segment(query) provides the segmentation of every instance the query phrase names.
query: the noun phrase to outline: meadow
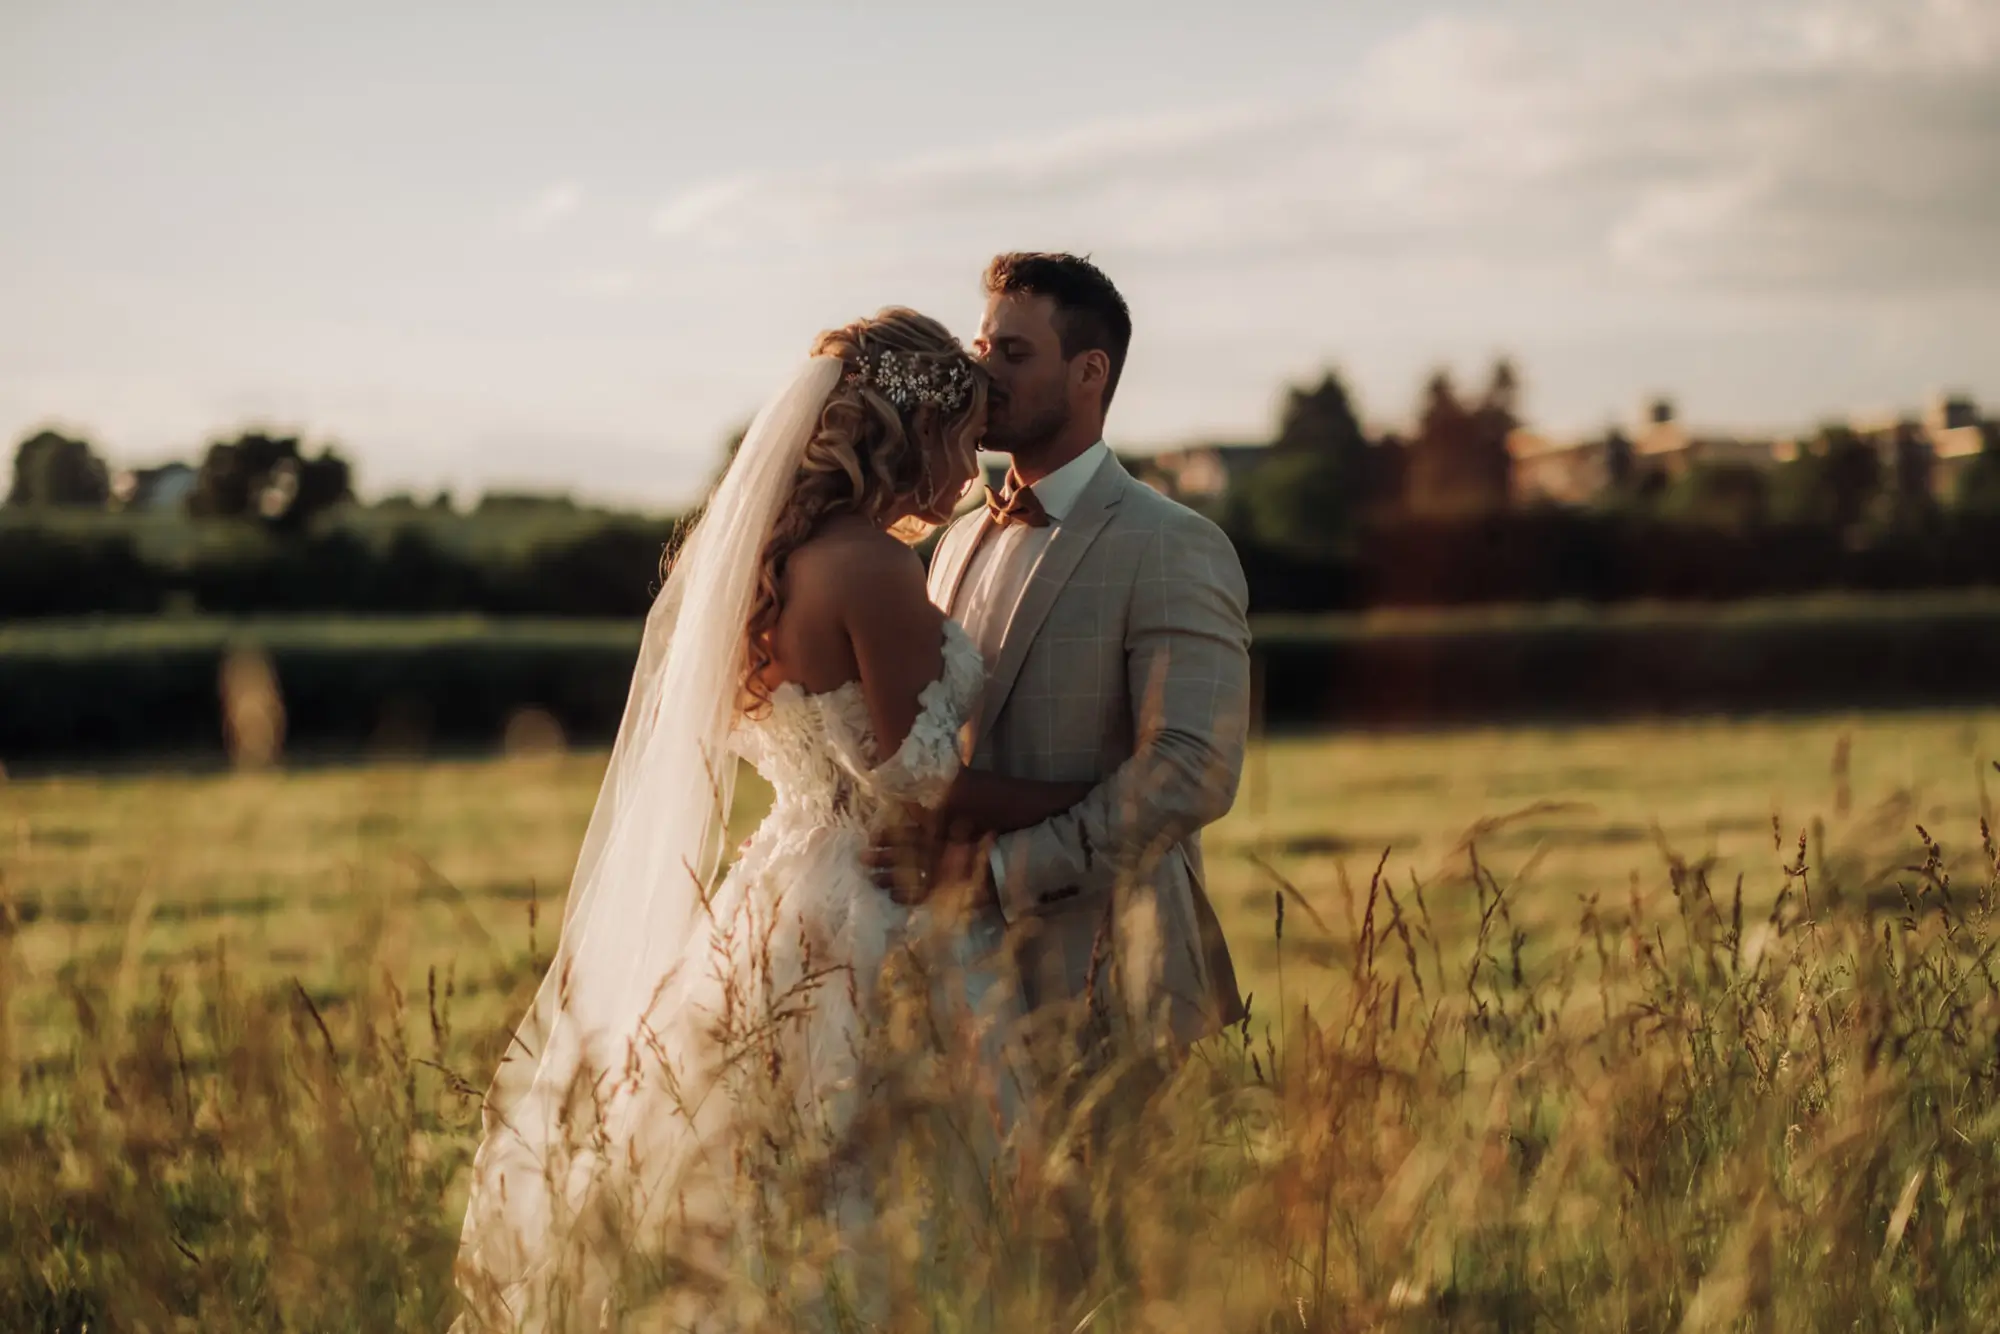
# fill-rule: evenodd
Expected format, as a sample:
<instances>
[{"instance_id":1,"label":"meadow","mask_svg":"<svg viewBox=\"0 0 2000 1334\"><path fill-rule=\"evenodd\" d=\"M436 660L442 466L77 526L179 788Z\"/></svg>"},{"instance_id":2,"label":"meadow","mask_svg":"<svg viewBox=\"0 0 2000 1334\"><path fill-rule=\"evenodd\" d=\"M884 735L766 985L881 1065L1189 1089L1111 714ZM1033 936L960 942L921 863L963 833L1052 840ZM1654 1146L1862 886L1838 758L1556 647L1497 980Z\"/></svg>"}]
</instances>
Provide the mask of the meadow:
<instances>
[{"instance_id":1,"label":"meadow","mask_svg":"<svg viewBox=\"0 0 2000 1334\"><path fill-rule=\"evenodd\" d=\"M1252 1000L1252 1018L1145 1105L1093 1168L1097 1191L1148 1203L1145 1225L1126 1216L1118 1277L1079 1294L1036 1274L1020 1217L1001 1218L978 1266L938 1278L895 1328L1976 1328L2000 1311L1996 1088L2000 1075L1991 843L1981 846L2000 712L1942 712L1271 737L1256 745L1236 809L1208 838L1212 888ZM547 953L603 756L552 751L483 760L191 775L20 778L0 785L1 1135L10 1165L0 1203L0 1326L9 1329L440 1329L454 1308L448 1276L480 1086ZM762 799L752 785L737 814L747 829Z\"/></svg>"}]
</instances>

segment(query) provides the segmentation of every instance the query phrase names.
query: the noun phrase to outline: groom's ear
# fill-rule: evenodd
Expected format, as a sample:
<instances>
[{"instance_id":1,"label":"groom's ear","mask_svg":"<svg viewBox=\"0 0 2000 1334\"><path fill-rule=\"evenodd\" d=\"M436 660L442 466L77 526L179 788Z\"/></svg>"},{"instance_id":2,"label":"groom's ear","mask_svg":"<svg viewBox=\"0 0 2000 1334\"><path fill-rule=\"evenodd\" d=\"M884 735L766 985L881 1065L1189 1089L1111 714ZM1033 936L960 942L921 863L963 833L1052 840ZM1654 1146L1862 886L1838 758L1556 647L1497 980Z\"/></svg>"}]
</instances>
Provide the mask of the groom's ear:
<instances>
[{"instance_id":1,"label":"groom's ear","mask_svg":"<svg viewBox=\"0 0 2000 1334\"><path fill-rule=\"evenodd\" d=\"M1075 383L1082 388L1095 390L1099 407L1103 406L1106 390L1109 384L1110 362L1108 354L1103 349L1088 349L1079 354L1072 364L1072 373L1075 377Z\"/></svg>"}]
</instances>

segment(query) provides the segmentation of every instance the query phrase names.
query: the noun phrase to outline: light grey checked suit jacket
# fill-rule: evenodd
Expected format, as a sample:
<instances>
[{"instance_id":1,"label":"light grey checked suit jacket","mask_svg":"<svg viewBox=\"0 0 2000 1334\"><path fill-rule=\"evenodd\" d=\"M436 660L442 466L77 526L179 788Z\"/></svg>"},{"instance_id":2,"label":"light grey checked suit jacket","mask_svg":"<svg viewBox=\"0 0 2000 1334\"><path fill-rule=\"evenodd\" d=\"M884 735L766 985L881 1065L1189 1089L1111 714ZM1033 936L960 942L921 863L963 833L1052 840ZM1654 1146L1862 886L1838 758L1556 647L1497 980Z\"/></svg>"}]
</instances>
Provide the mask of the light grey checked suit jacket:
<instances>
[{"instance_id":1,"label":"light grey checked suit jacket","mask_svg":"<svg viewBox=\"0 0 2000 1334\"><path fill-rule=\"evenodd\" d=\"M1082 996L1113 998L1143 1040L1186 1044L1238 1020L1242 1011L1232 962L1205 888L1199 831L1229 810L1238 786L1249 719L1249 638L1246 583L1232 545L1214 524L1132 478L1114 457L1104 459L1026 580L1004 637L970 741L972 766L1022 778L1097 783L1090 795L1068 813L1000 839L1004 883L996 887L1027 1005L1034 1008ZM974 551L994 527L980 509L957 520L940 541L930 569L930 595L947 614L964 620L961 596Z\"/></svg>"}]
</instances>

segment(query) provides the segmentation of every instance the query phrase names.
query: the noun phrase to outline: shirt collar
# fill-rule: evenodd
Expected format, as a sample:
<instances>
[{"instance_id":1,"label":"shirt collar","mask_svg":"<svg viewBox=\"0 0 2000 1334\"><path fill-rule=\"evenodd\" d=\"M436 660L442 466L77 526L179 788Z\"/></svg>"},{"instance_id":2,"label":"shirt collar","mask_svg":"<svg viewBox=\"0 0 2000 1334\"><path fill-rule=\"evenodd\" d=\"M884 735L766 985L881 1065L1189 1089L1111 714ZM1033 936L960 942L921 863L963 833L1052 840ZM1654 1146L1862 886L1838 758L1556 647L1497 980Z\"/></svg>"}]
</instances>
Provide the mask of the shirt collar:
<instances>
[{"instance_id":1,"label":"shirt collar","mask_svg":"<svg viewBox=\"0 0 2000 1334\"><path fill-rule=\"evenodd\" d=\"M1084 490L1109 451L1107 443L1101 439L1074 458L1029 487L1054 522L1064 521L1075 507Z\"/></svg>"}]
</instances>

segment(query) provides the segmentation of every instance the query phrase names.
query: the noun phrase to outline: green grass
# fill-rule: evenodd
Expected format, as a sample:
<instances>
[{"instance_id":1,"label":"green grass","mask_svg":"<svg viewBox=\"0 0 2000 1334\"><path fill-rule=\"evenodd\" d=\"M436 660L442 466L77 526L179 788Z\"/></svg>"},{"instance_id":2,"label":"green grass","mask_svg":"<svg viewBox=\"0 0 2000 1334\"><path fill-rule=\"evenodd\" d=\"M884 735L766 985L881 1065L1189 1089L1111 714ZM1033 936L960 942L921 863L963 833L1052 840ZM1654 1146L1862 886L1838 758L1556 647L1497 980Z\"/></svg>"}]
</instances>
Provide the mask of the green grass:
<instances>
[{"instance_id":1,"label":"green grass","mask_svg":"<svg viewBox=\"0 0 2000 1334\"><path fill-rule=\"evenodd\" d=\"M2000 752L2000 712L1442 732L1273 739L1252 753L1235 811L1206 835L1213 894L1251 987L1272 998L1271 868L1328 916L1339 914L1342 878L1363 885L1383 852L1392 875L1445 885L1439 906L1448 912L1470 900L1461 843L1482 819L1516 816L1479 839L1483 857L1506 872L1533 864L1534 890L1523 911L1542 924L1568 918L1581 895L1666 884L1662 844L1686 858L1714 858L1714 874L1765 880L1810 820L1831 819L1851 835L1871 874L1909 857L1918 822L1945 834L1977 822L1986 763ZM274 774L49 778L0 787L0 869L23 925L16 939L31 1032L57 1003L45 982L69 959L110 956L127 947L126 913L143 901L152 913L139 944L149 965L187 963L226 939L244 969L332 988L348 963L340 948L365 924L391 926L409 952L405 986L442 961L468 968L486 955L524 950L528 905L559 906L603 763L601 754L507 760L392 764ZM752 780L737 817L744 831L758 818L761 790ZM1337 950L1295 930L1296 951Z\"/></svg>"},{"instance_id":2,"label":"green grass","mask_svg":"<svg viewBox=\"0 0 2000 1334\"><path fill-rule=\"evenodd\" d=\"M1623 891L1634 876L1646 891L1663 891L1668 876L1663 847L1688 860L1713 859L1713 874L1765 882L1809 823L1827 821L1873 874L1911 856L1918 822L1942 833L1972 828L1981 816L1990 760L2000 756L2000 712L1966 711L1804 719L1696 720L1568 727L1490 728L1275 740L1251 755L1236 810L1214 832L1224 897L1239 909L1238 948L1262 952L1262 936L1240 913L1262 888L1245 858L1258 852L1318 899L1335 895L1342 873L1365 880L1378 855L1387 850L1390 870L1432 881L1464 873L1463 841L1483 822L1512 817L1477 840L1488 863L1509 870L1533 866L1529 909L1565 918L1582 894Z\"/></svg>"},{"instance_id":3,"label":"green grass","mask_svg":"<svg viewBox=\"0 0 2000 1334\"><path fill-rule=\"evenodd\" d=\"M1790 841L1809 819L1842 814L1835 755L1846 739L1848 817L1904 850L1918 821L1944 831L1976 820L1983 762L2000 751L2000 712L1411 733L1273 739L1252 753L1235 811L1206 836L1216 893L1241 952L1263 952L1265 880L1249 859L1258 854L1316 898L1334 894L1340 869L1363 879L1385 849L1393 869L1430 878L1452 866L1454 849L1476 822L1539 804L1551 806L1484 838L1485 853L1501 865L1538 857L1537 897L1565 909L1580 892L1663 875L1655 834L1684 855L1715 855L1727 871L1769 868L1774 817ZM276 774L51 778L0 787L0 856L17 909L30 919L16 944L43 960L115 945L110 926L119 902L144 887L156 906L147 948L163 961L224 934L247 947L246 967L273 950L277 969L295 971L371 902L411 915L412 940L462 953L474 923L487 935L519 934L530 897L559 902L601 769L601 754L552 758L373 765ZM754 822L759 796L751 783L738 823Z\"/></svg>"},{"instance_id":4,"label":"green grass","mask_svg":"<svg viewBox=\"0 0 2000 1334\"><path fill-rule=\"evenodd\" d=\"M1990 1115L1996 999L1983 906L1993 866L1978 841L2000 712L1275 739L1255 750L1237 808L1208 838L1212 887L1256 1007L1249 1031L1130 1123L1148 1134L1140 1160L1108 1146L1097 1169L1153 1221L1126 1219L1133 1269L1074 1300L1019 1277L1032 1243L1002 1225L971 1283L1028 1324L964 1317L968 1329L1063 1325L1100 1301L1099 1328L1974 1328L2000 1310L1992 1257L2000 1245L2000 1127ZM7 906L0 1133L20 1164L0 1206L0 1328L431 1329L449 1313L448 1271L473 1110L445 1070L482 1081L542 957L603 758L575 756L206 777L53 778L0 785L0 869Z\"/></svg>"}]
</instances>

